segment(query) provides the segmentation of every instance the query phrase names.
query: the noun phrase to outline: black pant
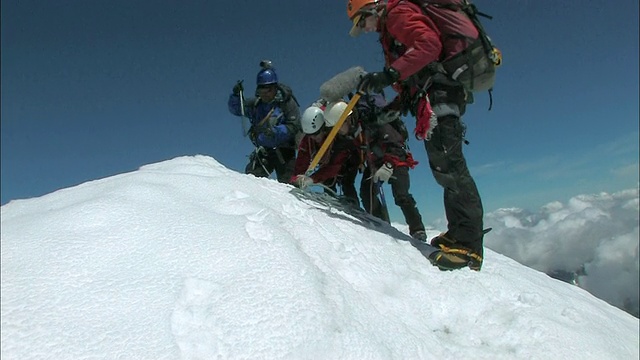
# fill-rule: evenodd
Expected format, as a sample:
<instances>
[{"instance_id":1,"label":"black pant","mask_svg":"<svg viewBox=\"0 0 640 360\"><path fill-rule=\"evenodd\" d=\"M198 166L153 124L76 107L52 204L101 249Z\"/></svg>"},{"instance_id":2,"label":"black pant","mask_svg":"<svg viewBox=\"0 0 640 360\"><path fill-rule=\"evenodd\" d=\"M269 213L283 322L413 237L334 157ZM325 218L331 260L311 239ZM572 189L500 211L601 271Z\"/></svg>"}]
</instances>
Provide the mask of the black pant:
<instances>
[{"instance_id":1,"label":"black pant","mask_svg":"<svg viewBox=\"0 0 640 360\"><path fill-rule=\"evenodd\" d=\"M357 192L355 186L355 179L358 172L357 168L352 169L348 169L338 176L334 178L329 179L323 182L323 186L324 185L329 188L335 193L339 193L338 186L340 187L342 193L341 195L350 202L353 206L359 207L359 200Z\"/></svg>"},{"instance_id":2,"label":"black pant","mask_svg":"<svg viewBox=\"0 0 640 360\"><path fill-rule=\"evenodd\" d=\"M269 177L271 173L275 170L278 182L285 183L289 183L290 180L293 174L295 163L295 150L292 148L279 148L277 149L264 149L264 152L255 152L251 154L249 163L245 169L245 174L252 174L257 177Z\"/></svg>"},{"instance_id":3,"label":"black pant","mask_svg":"<svg viewBox=\"0 0 640 360\"><path fill-rule=\"evenodd\" d=\"M358 172L358 168L352 168L344 171L342 175L338 177L337 182L341 187L343 195L352 202L355 206L359 206L359 201L358 194L355 187L355 180Z\"/></svg>"},{"instance_id":4,"label":"black pant","mask_svg":"<svg viewBox=\"0 0 640 360\"><path fill-rule=\"evenodd\" d=\"M444 206L448 224L448 234L459 244L473 251L482 256L483 251L483 208L480 196L475 183L469 172L462 150L464 127L459 117L451 115L439 118L430 140L424 142L433 175L438 184L444 188Z\"/></svg>"},{"instance_id":5,"label":"black pant","mask_svg":"<svg viewBox=\"0 0 640 360\"><path fill-rule=\"evenodd\" d=\"M409 192L410 186L409 167L398 167L394 168L392 178L388 181L392 189L392 194L396 205L399 206L409 227L410 235L416 232L425 230L420 212L416 206L416 203L413 197ZM368 166L364 172L362 179L360 191L363 205L366 211L377 217L389 222L388 213L385 212L377 196L379 191L377 186L372 183L370 170Z\"/></svg>"}]
</instances>

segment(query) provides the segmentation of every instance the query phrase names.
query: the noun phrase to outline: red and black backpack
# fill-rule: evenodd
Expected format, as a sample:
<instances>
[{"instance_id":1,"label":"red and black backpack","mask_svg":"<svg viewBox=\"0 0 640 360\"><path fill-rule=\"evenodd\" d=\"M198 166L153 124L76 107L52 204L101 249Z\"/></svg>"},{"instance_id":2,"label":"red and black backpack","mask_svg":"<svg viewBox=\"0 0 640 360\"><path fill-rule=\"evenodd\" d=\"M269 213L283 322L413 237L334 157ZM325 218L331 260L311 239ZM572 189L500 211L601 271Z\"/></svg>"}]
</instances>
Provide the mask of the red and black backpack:
<instances>
[{"instance_id":1,"label":"red and black backpack","mask_svg":"<svg viewBox=\"0 0 640 360\"><path fill-rule=\"evenodd\" d=\"M465 89L472 92L492 89L495 79L495 68L500 65L502 60L500 51L492 44L491 40L485 31L478 17L483 17L491 19L491 16L478 11L476 7L467 0L407 0L421 7L424 14L430 18L439 30L441 41L443 45L443 55L439 64L449 79L456 81L463 85ZM430 68L436 68L432 64Z\"/></svg>"}]
</instances>

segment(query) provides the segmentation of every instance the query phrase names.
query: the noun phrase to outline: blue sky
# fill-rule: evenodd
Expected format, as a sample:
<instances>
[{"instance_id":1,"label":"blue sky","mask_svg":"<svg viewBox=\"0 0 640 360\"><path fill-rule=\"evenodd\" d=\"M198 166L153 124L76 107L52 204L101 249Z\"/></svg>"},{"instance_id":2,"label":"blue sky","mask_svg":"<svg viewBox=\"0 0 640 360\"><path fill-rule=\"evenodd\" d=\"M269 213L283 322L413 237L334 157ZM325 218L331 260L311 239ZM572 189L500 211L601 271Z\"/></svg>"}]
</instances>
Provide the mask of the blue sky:
<instances>
[{"instance_id":1,"label":"blue sky","mask_svg":"<svg viewBox=\"0 0 640 360\"><path fill-rule=\"evenodd\" d=\"M350 39L344 1L316 1L248 0L222 1L110 0L6 1L2 1L1 202L34 197L76 184L137 169L143 165L184 155L209 154L231 169L242 171L253 145L242 137L240 119L229 114L225 103L235 81L244 78L247 90L252 91L260 59L272 59L281 81L292 87L303 109L319 96L319 85L337 73L357 64L372 72L384 66L381 51L374 33ZM477 182L487 211L503 207L536 208L554 200L565 200L577 194L615 191L638 186L638 0L598 1L549 1L479 0L474 3L495 19L482 21L505 58L495 86L493 110L487 111L488 97L480 93L465 116L470 144L465 149L469 166ZM430 174L423 145L412 139L411 148L420 165L412 173L412 188L427 223L442 215L442 193ZM392 206L392 217L400 213ZM415 120L407 118L410 129Z\"/></svg>"}]
</instances>

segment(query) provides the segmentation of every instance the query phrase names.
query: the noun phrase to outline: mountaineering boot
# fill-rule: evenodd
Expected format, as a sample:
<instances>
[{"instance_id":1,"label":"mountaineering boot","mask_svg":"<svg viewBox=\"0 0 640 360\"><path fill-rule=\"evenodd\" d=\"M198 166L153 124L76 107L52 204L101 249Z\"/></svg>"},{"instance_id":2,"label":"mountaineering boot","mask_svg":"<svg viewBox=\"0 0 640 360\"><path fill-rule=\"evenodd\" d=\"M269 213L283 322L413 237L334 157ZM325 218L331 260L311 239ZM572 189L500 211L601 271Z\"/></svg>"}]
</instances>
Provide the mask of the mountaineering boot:
<instances>
[{"instance_id":1,"label":"mountaineering boot","mask_svg":"<svg viewBox=\"0 0 640 360\"><path fill-rule=\"evenodd\" d=\"M411 236L412 238L422 242L427 242L427 235L425 231L423 230L419 230L411 234Z\"/></svg>"},{"instance_id":2,"label":"mountaineering boot","mask_svg":"<svg viewBox=\"0 0 640 360\"><path fill-rule=\"evenodd\" d=\"M437 266L440 270L445 271L460 269L468 266L471 270L480 271L483 260L483 258L467 249L459 248L448 248L441 245L441 249L432 253L429 258L433 265Z\"/></svg>"},{"instance_id":3,"label":"mountaineering boot","mask_svg":"<svg viewBox=\"0 0 640 360\"><path fill-rule=\"evenodd\" d=\"M455 239L451 238L447 233L443 233L431 240L431 245L440 249L429 256L429 260L442 271L461 269L468 266L471 270L480 271L482 265L483 259L480 255L456 243Z\"/></svg>"},{"instance_id":4,"label":"mountaineering boot","mask_svg":"<svg viewBox=\"0 0 640 360\"><path fill-rule=\"evenodd\" d=\"M452 246L455 242L455 240L446 232L447 233L442 233L432 239L430 243L433 247L439 248L441 244L442 244L448 247Z\"/></svg>"}]
</instances>

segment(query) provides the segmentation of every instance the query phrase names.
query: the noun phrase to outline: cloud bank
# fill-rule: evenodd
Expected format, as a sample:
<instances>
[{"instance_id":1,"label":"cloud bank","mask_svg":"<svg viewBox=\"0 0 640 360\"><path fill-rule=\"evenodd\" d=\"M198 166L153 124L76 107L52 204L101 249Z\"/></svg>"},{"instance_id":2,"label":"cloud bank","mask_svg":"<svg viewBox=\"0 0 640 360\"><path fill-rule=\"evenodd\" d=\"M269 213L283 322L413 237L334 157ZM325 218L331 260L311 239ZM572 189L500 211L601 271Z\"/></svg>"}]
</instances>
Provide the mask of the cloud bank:
<instances>
[{"instance_id":1,"label":"cloud bank","mask_svg":"<svg viewBox=\"0 0 640 360\"><path fill-rule=\"evenodd\" d=\"M523 264L564 280L571 281L600 298L638 317L639 313L639 195L638 187L611 194L605 193L575 196L566 203L551 202L535 213L517 208L501 209L487 214L485 218L486 225L493 227L493 231L485 238L485 245L493 250L510 257Z\"/></svg>"}]
</instances>

